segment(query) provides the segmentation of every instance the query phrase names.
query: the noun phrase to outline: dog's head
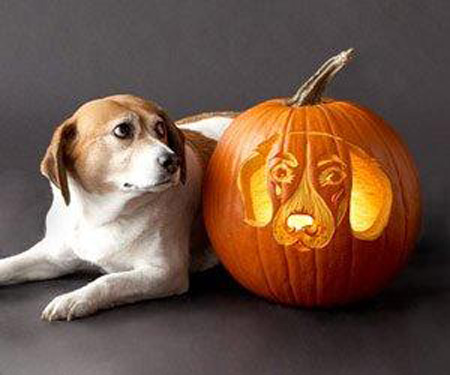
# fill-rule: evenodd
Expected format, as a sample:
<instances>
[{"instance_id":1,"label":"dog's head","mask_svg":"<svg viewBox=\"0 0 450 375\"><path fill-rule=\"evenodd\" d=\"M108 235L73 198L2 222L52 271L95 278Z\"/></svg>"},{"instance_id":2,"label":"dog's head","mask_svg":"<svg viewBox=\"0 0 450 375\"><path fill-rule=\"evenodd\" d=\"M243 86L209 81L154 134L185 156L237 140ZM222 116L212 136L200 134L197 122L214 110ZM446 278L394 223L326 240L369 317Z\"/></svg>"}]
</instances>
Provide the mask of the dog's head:
<instances>
[{"instance_id":1,"label":"dog's head","mask_svg":"<svg viewBox=\"0 0 450 375\"><path fill-rule=\"evenodd\" d=\"M184 183L186 178L186 166L183 134L164 111L156 104L131 95L117 95L91 101L83 105L56 129L41 165L41 171L50 181L60 189L66 203L70 204L70 193L68 185L68 172L86 191L99 194L118 191L137 194L149 192L160 192L180 182Z\"/></svg>"},{"instance_id":2,"label":"dog's head","mask_svg":"<svg viewBox=\"0 0 450 375\"><path fill-rule=\"evenodd\" d=\"M274 238L280 244L287 246L297 244L308 249L323 248L331 241L338 226L347 217L353 234L357 239L374 240L381 234L389 219L393 197L391 183L386 173L379 163L360 148L334 136L323 134L310 134L298 132L287 134L283 145L281 135L276 134L260 144L241 166L238 181L238 185L244 207L244 220L250 225L257 227L272 225Z\"/></svg>"}]
</instances>

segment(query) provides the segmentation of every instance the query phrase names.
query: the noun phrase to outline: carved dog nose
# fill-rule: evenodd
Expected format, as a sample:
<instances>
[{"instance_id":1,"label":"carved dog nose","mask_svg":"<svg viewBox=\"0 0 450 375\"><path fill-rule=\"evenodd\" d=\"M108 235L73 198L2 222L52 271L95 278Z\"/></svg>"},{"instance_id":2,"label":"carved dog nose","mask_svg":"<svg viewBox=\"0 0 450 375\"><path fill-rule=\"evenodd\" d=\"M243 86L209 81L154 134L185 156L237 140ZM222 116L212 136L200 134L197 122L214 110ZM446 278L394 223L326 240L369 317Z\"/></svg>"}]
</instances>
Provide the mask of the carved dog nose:
<instances>
[{"instance_id":1,"label":"carved dog nose","mask_svg":"<svg viewBox=\"0 0 450 375\"><path fill-rule=\"evenodd\" d=\"M168 172L172 174L175 173L179 166L179 160L178 156L174 153L164 153L157 158L157 162Z\"/></svg>"},{"instance_id":2,"label":"carved dog nose","mask_svg":"<svg viewBox=\"0 0 450 375\"><path fill-rule=\"evenodd\" d=\"M317 231L317 224L312 216L305 214L290 214L287 220L287 224L289 228L293 231L303 231L310 235L314 235Z\"/></svg>"}]
</instances>

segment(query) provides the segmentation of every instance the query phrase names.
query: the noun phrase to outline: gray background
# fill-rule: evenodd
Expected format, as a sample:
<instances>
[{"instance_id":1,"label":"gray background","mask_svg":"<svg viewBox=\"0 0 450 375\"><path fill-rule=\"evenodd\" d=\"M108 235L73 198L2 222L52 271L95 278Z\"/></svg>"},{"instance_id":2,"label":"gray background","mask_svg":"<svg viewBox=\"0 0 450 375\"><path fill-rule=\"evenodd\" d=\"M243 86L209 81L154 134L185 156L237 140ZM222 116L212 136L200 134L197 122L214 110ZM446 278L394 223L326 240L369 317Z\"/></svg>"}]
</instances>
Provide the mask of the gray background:
<instances>
[{"instance_id":1,"label":"gray background","mask_svg":"<svg viewBox=\"0 0 450 375\"><path fill-rule=\"evenodd\" d=\"M359 51L356 60L336 78L329 94L360 102L386 118L407 141L421 171L425 209L425 233L410 264L390 288L371 301L346 308L329 311L296 310L270 304L243 291L219 268L194 278L192 290L183 297L136 304L100 314L92 318L71 323L46 324L39 320L39 313L53 296L85 284L91 276L73 276L60 280L0 288L0 374L215 374L450 374L450 286L448 244L450 229L448 215L450 108L448 97L449 65L450 6L448 1L355 1L331 0L255 1L11 1L2 0L0 6L0 256L18 253L42 236L44 216L51 200L47 185L37 168L50 138L53 127L81 103L92 98L120 92L132 92L158 101L176 118L203 110L244 109L266 98L287 95L328 56L352 45Z\"/></svg>"}]
</instances>

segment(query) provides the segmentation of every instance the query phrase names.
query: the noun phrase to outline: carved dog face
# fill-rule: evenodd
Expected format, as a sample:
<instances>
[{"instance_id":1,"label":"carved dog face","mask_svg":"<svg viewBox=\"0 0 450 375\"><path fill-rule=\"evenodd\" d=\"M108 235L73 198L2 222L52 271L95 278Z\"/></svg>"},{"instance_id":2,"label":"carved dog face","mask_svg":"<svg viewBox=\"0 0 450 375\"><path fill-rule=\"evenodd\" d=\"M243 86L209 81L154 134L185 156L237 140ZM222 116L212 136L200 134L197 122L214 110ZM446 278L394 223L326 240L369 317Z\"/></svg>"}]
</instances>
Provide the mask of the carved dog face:
<instances>
[{"instance_id":1,"label":"carved dog face","mask_svg":"<svg viewBox=\"0 0 450 375\"><path fill-rule=\"evenodd\" d=\"M257 227L263 227L272 224L274 238L279 244L287 246L297 244L304 249L324 248L331 241L338 226L348 214L353 235L357 238L365 240L374 240L381 234L387 224L392 204L392 190L389 178L378 162L358 147L337 137L326 134L308 134L304 132L288 133L289 142L287 147L282 145L281 135L275 134L259 145L241 166L238 184L244 206L244 221L250 225ZM328 143L339 144L334 153L329 151L334 148L324 146Z\"/></svg>"}]
</instances>

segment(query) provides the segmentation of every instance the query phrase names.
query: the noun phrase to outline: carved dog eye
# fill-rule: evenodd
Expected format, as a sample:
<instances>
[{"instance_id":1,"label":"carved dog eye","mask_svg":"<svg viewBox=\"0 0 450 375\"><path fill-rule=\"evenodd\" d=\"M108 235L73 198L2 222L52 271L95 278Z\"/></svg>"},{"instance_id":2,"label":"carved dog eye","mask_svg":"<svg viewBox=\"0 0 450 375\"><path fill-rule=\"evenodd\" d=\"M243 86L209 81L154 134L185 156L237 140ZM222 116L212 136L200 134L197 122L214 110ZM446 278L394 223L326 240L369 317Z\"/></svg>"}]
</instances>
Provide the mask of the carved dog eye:
<instances>
[{"instance_id":1,"label":"carved dog eye","mask_svg":"<svg viewBox=\"0 0 450 375\"><path fill-rule=\"evenodd\" d=\"M291 183L294 177L293 175L292 168L285 163L281 162L272 168L271 173L273 180L279 183Z\"/></svg>"},{"instance_id":2,"label":"carved dog eye","mask_svg":"<svg viewBox=\"0 0 450 375\"><path fill-rule=\"evenodd\" d=\"M166 134L166 128L164 123L162 120L158 120L160 121L157 121L154 127L154 129L156 133L159 138L164 138Z\"/></svg>"},{"instance_id":3,"label":"carved dog eye","mask_svg":"<svg viewBox=\"0 0 450 375\"><path fill-rule=\"evenodd\" d=\"M113 132L114 136L115 136L120 139L127 139L132 137L133 135L133 127L131 124L124 122L125 123L121 123L114 128Z\"/></svg>"},{"instance_id":4,"label":"carved dog eye","mask_svg":"<svg viewBox=\"0 0 450 375\"><path fill-rule=\"evenodd\" d=\"M326 169L322 172L320 173L319 178L319 182L321 186L330 186L337 185L341 184L346 177L346 173L343 170L336 166L333 166Z\"/></svg>"},{"instance_id":5,"label":"carved dog eye","mask_svg":"<svg viewBox=\"0 0 450 375\"><path fill-rule=\"evenodd\" d=\"M294 174L293 170L298 167L298 162L294 155L288 152L278 157L278 160L274 167L271 170L271 175L274 181L278 183L291 183L294 178Z\"/></svg>"}]
</instances>

